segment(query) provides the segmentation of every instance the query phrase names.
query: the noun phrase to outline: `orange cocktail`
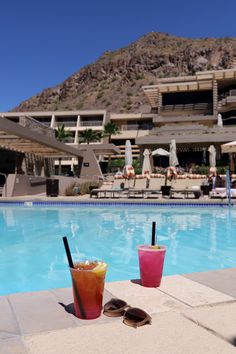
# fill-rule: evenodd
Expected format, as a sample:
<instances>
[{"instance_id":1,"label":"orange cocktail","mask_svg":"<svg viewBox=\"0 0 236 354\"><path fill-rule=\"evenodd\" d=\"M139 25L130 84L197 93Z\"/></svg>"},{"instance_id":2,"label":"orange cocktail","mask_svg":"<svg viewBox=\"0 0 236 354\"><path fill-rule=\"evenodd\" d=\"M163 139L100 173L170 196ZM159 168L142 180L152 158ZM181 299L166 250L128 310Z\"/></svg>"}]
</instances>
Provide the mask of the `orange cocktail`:
<instances>
[{"instance_id":1,"label":"orange cocktail","mask_svg":"<svg viewBox=\"0 0 236 354\"><path fill-rule=\"evenodd\" d=\"M106 263L99 261L85 261L85 262L74 263L74 268L70 268L72 279L73 287L74 303L75 313L78 318L85 319L93 319L99 317L101 313L102 307L104 284L107 267Z\"/></svg>"}]
</instances>

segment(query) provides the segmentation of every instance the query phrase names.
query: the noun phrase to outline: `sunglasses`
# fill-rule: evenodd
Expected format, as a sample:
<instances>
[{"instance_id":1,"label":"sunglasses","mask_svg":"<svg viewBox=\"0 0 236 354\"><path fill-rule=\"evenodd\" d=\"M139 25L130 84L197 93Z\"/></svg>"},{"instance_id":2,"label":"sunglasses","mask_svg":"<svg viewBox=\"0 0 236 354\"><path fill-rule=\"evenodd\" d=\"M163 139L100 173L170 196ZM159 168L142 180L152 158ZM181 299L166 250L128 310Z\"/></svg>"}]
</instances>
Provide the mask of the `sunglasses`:
<instances>
[{"instance_id":1,"label":"sunglasses","mask_svg":"<svg viewBox=\"0 0 236 354\"><path fill-rule=\"evenodd\" d=\"M104 305L103 314L109 317L119 317L123 316L123 323L129 326L136 328L146 324L151 324L151 316L143 310L138 308L131 307L124 301L120 299L112 298L111 300Z\"/></svg>"}]
</instances>

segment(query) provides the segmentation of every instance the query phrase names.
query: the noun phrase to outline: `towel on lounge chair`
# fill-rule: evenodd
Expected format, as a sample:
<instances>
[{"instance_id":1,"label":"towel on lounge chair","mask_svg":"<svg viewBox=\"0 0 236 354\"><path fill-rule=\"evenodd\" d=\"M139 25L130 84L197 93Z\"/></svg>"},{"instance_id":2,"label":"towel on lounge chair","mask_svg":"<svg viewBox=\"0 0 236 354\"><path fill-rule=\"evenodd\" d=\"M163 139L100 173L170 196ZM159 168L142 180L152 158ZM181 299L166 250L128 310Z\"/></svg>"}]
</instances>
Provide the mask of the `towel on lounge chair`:
<instances>
[{"instance_id":1,"label":"towel on lounge chair","mask_svg":"<svg viewBox=\"0 0 236 354\"><path fill-rule=\"evenodd\" d=\"M102 184L103 185L99 188L92 189L92 190L90 193L90 198L92 198L94 196L98 197L97 198L102 196L106 197L107 193L111 192L120 191L124 188L121 188L124 186L125 180L124 178L118 178L120 179L115 179L113 183L111 184L106 182Z\"/></svg>"}]
</instances>

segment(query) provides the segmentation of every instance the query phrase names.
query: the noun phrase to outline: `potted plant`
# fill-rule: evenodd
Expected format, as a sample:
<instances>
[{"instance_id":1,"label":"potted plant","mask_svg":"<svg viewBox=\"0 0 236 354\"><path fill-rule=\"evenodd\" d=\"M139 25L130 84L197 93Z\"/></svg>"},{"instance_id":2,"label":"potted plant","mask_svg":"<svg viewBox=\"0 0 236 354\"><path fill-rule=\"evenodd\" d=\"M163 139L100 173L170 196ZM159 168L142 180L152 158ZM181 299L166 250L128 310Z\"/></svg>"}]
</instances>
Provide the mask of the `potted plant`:
<instances>
[{"instance_id":1,"label":"potted plant","mask_svg":"<svg viewBox=\"0 0 236 354\"><path fill-rule=\"evenodd\" d=\"M172 179L176 177L177 173L175 168L173 167L168 167L165 172L165 185L161 187L162 195L163 196L170 196L171 185L167 185L167 181L172 181Z\"/></svg>"}]
</instances>

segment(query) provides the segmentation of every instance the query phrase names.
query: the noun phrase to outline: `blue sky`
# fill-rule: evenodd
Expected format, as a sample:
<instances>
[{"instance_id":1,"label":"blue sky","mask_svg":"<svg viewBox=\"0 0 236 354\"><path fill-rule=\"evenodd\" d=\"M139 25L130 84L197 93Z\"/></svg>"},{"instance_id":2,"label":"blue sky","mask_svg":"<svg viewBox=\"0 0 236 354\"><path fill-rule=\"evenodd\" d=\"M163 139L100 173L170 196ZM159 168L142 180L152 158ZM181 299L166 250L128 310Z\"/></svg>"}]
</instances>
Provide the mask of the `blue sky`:
<instances>
[{"instance_id":1,"label":"blue sky","mask_svg":"<svg viewBox=\"0 0 236 354\"><path fill-rule=\"evenodd\" d=\"M202 0L194 1L188 0L115 0L16 0L1 1L0 12L0 44L1 48L0 63L0 112L10 110L24 100L40 92L44 89L58 84L85 65L95 61L105 50L116 50L129 44L148 32L167 32L175 35L194 38L211 37L236 36L235 16L236 10L236 1Z\"/></svg>"}]
</instances>

